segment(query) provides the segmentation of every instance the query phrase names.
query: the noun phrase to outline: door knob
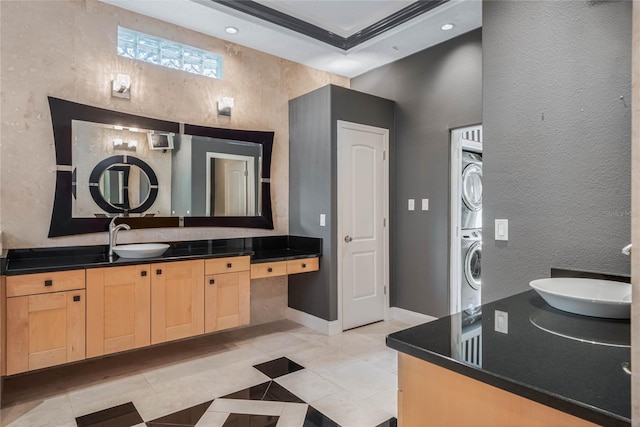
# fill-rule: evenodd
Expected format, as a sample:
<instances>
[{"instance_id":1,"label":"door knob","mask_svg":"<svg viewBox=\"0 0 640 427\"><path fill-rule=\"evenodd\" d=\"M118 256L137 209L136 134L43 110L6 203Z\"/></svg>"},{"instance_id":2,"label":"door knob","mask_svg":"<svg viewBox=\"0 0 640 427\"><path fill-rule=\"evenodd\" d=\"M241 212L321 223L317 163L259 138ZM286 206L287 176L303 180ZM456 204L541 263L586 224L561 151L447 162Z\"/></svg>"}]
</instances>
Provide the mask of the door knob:
<instances>
[{"instance_id":1,"label":"door knob","mask_svg":"<svg viewBox=\"0 0 640 427\"><path fill-rule=\"evenodd\" d=\"M344 241L347 243L351 242L353 239L353 238L347 235L346 237L345 235Z\"/></svg>"}]
</instances>

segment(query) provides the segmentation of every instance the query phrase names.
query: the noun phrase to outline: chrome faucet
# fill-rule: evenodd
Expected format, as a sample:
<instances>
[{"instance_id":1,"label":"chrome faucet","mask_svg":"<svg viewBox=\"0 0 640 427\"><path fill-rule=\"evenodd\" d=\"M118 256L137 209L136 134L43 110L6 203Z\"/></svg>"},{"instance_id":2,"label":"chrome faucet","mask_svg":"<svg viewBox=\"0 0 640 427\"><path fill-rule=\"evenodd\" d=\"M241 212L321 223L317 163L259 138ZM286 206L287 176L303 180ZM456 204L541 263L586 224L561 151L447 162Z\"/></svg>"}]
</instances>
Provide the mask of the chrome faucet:
<instances>
[{"instance_id":1,"label":"chrome faucet","mask_svg":"<svg viewBox=\"0 0 640 427\"><path fill-rule=\"evenodd\" d=\"M625 255L630 256L632 248L632 244L629 244L622 248L622 253Z\"/></svg>"},{"instance_id":2,"label":"chrome faucet","mask_svg":"<svg viewBox=\"0 0 640 427\"><path fill-rule=\"evenodd\" d=\"M111 221L109 225L109 249L108 254L109 258L113 258L113 247L116 246L117 233L121 230L130 230L130 226L123 223L115 226L115 222L120 216L115 216Z\"/></svg>"}]
</instances>

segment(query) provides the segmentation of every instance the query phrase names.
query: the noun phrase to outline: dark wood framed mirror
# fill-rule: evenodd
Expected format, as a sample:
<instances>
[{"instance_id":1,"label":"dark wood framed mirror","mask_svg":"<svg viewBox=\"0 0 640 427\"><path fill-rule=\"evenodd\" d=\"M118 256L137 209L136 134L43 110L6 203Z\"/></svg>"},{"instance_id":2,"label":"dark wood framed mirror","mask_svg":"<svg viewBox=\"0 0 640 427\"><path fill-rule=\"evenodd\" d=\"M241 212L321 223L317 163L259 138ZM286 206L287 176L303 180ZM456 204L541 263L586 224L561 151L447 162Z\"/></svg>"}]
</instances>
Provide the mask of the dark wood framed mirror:
<instances>
[{"instance_id":1,"label":"dark wood framed mirror","mask_svg":"<svg viewBox=\"0 0 640 427\"><path fill-rule=\"evenodd\" d=\"M133 228L183 227L236 227L273 229L270 187L270 169L274 132L217 128L193 125L155 119L94 107L56 98L49 97L56 153L56 185L49 237L53 237L106 231L111 217L118 215L126 217L126 223Z\"/></svg>"}]
</instances>

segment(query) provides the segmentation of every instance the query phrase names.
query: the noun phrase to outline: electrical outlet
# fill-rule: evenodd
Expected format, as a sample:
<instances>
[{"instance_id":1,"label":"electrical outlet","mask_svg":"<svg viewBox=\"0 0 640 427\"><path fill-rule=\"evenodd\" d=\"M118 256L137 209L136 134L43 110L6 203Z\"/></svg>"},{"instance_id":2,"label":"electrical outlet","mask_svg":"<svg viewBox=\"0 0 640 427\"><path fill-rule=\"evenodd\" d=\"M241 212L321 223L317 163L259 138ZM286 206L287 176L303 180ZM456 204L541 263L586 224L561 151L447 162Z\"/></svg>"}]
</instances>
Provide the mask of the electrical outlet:
<instances>
[{"instance_id":1,"label":"electrical outlet","mask_svg":"<svg viewBox=\"0 0 640 427\"><path fill-rule=\"evenodd\" d=\"M326 214L320 214L320 226L325 227L326 225Z\"/></svg>"},{"instance_id":2,"label":"electrical outlet","mask_svg":"<svg viewBox=\"0 0 640 427\"><path fill-rule=\"evenodd\" d=\"M499 310L495 310L495 326L494 328L496 332L505 333L503 334L508 334L508 312L501 311Z\"/></svg>"},{"instance_id":3,"label":"electrical outlet","mask_svg":"<svg viewBox=\"0 0 640 427\"><path fill-rule=\"evenodd\" d=\"M506 219L495 219L495 240L498 241L508 241L508 220Z\"/></svg>"}]
</instances>

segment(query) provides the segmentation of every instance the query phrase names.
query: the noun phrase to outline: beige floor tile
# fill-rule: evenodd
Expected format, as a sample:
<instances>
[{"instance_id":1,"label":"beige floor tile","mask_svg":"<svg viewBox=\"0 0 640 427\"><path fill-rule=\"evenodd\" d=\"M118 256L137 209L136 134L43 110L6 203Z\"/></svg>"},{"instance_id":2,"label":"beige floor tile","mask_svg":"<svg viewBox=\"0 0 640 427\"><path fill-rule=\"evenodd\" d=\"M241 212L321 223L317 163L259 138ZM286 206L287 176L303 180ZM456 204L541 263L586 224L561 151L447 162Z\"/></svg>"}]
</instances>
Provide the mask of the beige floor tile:
<instances>
[{"instance_id":1,"label":"beige floor tile","mask_svg":"<svg viewBox=\"0 0 640 427\"><path fill-rule=\"evenodd\" d=\"M308 407L308 404L292 403L286 403L278 421L276 427L303 427Z\"/></svg>"},{"instance_id":2,"label":"beige floor tile","mask_svg":"<svg viewBox=\"0 0 640 427\"><path fill-rule=\"evenodd\" d=\"M365 399L390 388L397 388L397 376L393 374L378 368L366 362L356 361L339 367L334 370L321 373L321 376L358 397Z\"/></svg>"},{"instance_id":3,"label":"beige floor tile","mask_svg":"<svg viewBox=\"0 0 640 427\"><path fill-rule=\"evenodd\" d=\"M127 378L110 381L84 388L80 388L74 391L69 393L69 398L74 415L78 417L125 403L129 402L136 398L150 395L156 392L142 375L135 375Z\"/></svg>"},{"instance_id":4,"label":"beige floor tile","mask_svg":"<svg viewBox=\"0 0 640 427\"><path fill-rule=\"evenodd\" d=\"M260 384L269 381L270 378L248 364L243 362L237 364L229 365L221 368L205 371L197 374L196 376L200 384L204 386L212 397L216 398Z\"/></svg>"},{"instance_id":5,"label":"beige floor tile","mask_svg":"<svg viewBox=\"0 0 640 427\"><path fill-rule=\"evenodd\" d=\"M185 386L179 388L169 389L159 393L152 393L148 395L135 398L132 402L144 420L148 421L194 406L213 399L213 397L199 382L194 382L193 384Z\"/></svg>"},{"instance_id":6,"label":"beige floor tile","mask_svg":"<svg viewBox=\"0 0 640 427\"><path fill-rule=\"evenodd\" d=\"M147 371L142 374L156 392L161 392L168 389L175 388L179 388L188 384L193 381L191 377L194 373L201 372L207 369L207 365L200 359L196 359L185 362L178 363Z\"/></svg>"},{"instance_id":7,"label":"beige floor tile","mask_svg":"<svg viewBox=\"0 0 640 427\"><path fill-rule=\"evenodd\" d=\"M388 413L390 416L397 417L397 388L394 387L381 392L367 399L367 401L371 403L374 406Z\"/></svg>"},{"instance_id":8,"label":"beige floor tile","mask_svg":"<svg viewBox=\"0 0 640 427\"><path fill-rule=\"evenodd\" d=\"M75 424L75 418L68 397L65 393L64 395L41 401L36 401L18 405L8 408L3 409L0 414L0 418L2 421L2 426L17 427L57 427L71 423Z\"/></svg>"},{"instance_id":9,"label":"beige floor tile","mask_svg":"<svg viewBox=\"0 0 640 427\"><path fill-rule=\"evenodd\" d=\"M250 342L250 345L267 354L275 356L280 356L285 353L291 353L302 350L311 344L307 341L297 337L294 334L286 333L274 333L262 338L257 339Z\"/></svg>"},{"instance_id":10,"label":"beige floor tile","mask_svg":"<svg viewBox=\"0 0 640 427\"><path fill-rule=\"evenodd\" d=\"M338 386L308 369L304 369L278 378L275 381L306 402L310 403L336 393L344 390Z\"/></svg>"},{"instance_id":11,"label":"beige floor tile","mask_svg":"<svg viewBox=\"0 0 640 427\"><path fill-rule=\"evenodd\" d=\"M365 400L359 398L348 392L341 392L315 402L312 406L339 424L346 427L374 427L391 418L386 412L374 406Z\"/></svg>"},{"instance_id":12,"label":"beige floor tile","mask_svg":"<svg viewBox=\"0 0 640 427\"><path fill-rule=\"evenodd\" d=\"M381 344L358 356L358 358L391 373L397 374L398 364L397 351L389 348Z\"/></svg>"}]
</instances>

